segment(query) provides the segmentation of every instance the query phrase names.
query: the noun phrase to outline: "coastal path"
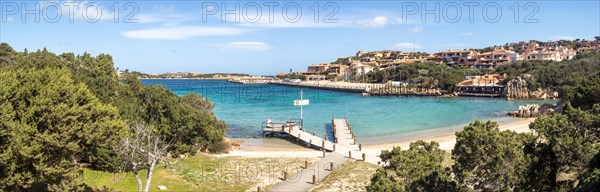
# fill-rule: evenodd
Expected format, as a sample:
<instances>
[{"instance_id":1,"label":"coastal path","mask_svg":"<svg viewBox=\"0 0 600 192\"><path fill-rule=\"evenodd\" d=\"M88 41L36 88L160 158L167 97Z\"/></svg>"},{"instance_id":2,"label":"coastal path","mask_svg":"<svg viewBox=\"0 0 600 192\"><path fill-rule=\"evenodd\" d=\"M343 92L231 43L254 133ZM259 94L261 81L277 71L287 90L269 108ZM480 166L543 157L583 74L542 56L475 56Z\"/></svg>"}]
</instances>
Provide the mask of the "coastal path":
<instances>
[{"instance_id":1,"label":"coastal path","mask_svg":"<svg viewBox=\"0 0 600 192\"><path fill-rule=\"evenodd\" d=\"M333 142L329 140L304 131L300 129L293 129L293 127L277 129L269 128L269 130L282 130L280 132L286 133L299 144L301 141L311 147L319 149L323 151L323 155L321 159L289 178L284 177L283 181L268 189L267 191L306 191L310 189L317 183L321 181L337 167L352 159L363 161L377 165L379 158L377 153L362 151L362 145L358 143L355 137L347 118L339 119L332 118Z\"/></svg>"},{"instance_id":2,"label":"coastal path","mask_svg":"<svg viewBox=\"0 0 600 192\"><path fill-rule=\"evenodd\" d=\"M341 165L348 161L348 158L336 153L329 153L323 158L309 166L304 168L293 176L286 178L282 181L269 188L267 191L279 192L292 191L307 191L311 189L315 184L321 181L334 170Z\"/></svg>"}]
</instances>

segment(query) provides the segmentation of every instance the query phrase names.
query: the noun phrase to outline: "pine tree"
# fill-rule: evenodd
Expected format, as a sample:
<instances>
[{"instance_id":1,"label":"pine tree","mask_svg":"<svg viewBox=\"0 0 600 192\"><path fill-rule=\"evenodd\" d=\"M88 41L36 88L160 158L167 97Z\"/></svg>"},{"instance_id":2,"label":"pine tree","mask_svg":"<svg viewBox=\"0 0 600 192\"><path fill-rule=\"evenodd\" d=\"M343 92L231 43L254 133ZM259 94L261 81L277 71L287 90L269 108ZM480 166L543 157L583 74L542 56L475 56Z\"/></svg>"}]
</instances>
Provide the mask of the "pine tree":
<instances>
[{"instance_id":1,"label":"pine tree","mask_svg":"<svg viewBox=\"0 0 600 192\"><path fill-rule=\"evenodd\" d=\"M119 117L116 108L101 103L87 88L84 84L75 84L71 78L68 70L52 68L30 70L4 71L0 72L0 81L3 82L0 92L1 111L0 116L3 120L0 124L0 137L9 137L1 143L0 157L4 160L0 164L0 188L11 191L19 191L27 189L79 190L82 186L78 173L81 163L95 164L102 161L103 152L107 151L118 142L126 131L124 123Z\"/></svg>"}]
</instances>

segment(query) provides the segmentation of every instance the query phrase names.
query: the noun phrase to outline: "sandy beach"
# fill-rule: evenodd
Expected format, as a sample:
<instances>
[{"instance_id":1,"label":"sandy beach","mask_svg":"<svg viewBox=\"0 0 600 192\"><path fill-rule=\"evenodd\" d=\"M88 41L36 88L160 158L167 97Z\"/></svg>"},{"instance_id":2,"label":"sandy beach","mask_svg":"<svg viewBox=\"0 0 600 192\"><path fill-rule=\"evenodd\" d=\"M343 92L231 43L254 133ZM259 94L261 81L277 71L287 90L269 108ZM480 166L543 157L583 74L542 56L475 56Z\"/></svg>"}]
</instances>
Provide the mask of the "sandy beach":
<instances>
[{"instance_id":1,"label":"sandy beach","mask_svg":"<svg viewBox=\"0 0 600 192\"><path fill-rule=\"evenodd\" d=\"M427 138L416 138L400 142L396 142L387 144L375 145L367 145L366 148L369 149L375 149L380 150L391 149L395 146L399 146L403 149L407 149L409 147L410 143L418 140L431 141L436 141L440 143L440 148L447 151L451 151L456 143L456 137L454 133L449 133L449 134ZM531 122L535 121L535 118L528 118L526 119L519 119L516 121L504 124L499 124L499 128L501 131L506 130L511 130L517 132L530 132L529 125Z\"/></svg>"},{"instance_id":2,"label":"sandy beach","mask_svg":"<svg viewBox=\"0 0 600 192\"><path fill-rule=\"evenodd\" d=\"M287 158L285 157L294 158L318 158L321 156L322 152L310 148L306 148L289 142L282 139L242 139L244 140L239 149L232 151L228 154L216 155L219 156L239 156L253 158L278 157ZM389 143L363 146L363 152L372 157L377 157L382 150L390 150L395 146L399 146L403 149L407 149L410 143L418 140L431 141L436 141L440 143L440 148L447 151L451 151L456 143L456 137L454 133L448 133L441 135L431 136L423 135L408 139ZM530 132L529 124L535 120L535 118L529 118L527 119L519 119L515 121L499 125L500 130L511 130L517 132ZM373 164L377 164L377 160L375 158L371 158Z\"/></svg>"}]
</instances>

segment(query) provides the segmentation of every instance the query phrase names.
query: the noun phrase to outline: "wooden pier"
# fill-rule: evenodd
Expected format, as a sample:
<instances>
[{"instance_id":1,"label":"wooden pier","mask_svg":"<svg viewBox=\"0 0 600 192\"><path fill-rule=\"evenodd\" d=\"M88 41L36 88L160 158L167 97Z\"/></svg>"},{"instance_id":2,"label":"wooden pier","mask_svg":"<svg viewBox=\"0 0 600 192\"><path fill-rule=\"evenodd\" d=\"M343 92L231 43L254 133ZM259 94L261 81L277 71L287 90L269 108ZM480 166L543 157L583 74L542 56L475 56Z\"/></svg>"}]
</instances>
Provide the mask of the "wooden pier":
<instances>
[{"instance_id":1,"label":"wooden pier","mask_svg":"<svg viewBox=\"0 0 600 192\"><path fill-rule=\"evenodd\" d=\"M290 121L283 123L277 123L268 121L263 124L262 134L264 138L270 133L274 133L287 134L292 141L297 141L297 143L304 143L309 146L318 149L323 149L329 152L335 152L349 156L353 153L357 154L351 157L362 161L361 155L357 152L360 151L360 145L356 139L346 116L342 119L338 119L332 118L332 129L334 137L330 140L305 131L302 129L301 122L295 121Z\"/></svg>"},{"instance_id":2,"label":"wooden pier","mask_svg":"<svg viewBox=\"0 0 600 192\"><path fill-rule=\"evenodd\" d=\"M267 190L276 192L281 191L308 191L316 184L323 180L329 174L335 169L351 159L355 159L361 161L365 161L366 155L362 151L362 145L357 142L351 127L346 116L342 119L338 119L332 118L332 130L334 138L332 138L333 142L329 140L304 131L301 127L294 126L294 122L282 123L270 123L272 124L263 123L263 136L267 133L272 132L288 134L291 139L307 144L312 147L323 151L323 155L321 159L309 166L305 166L303 170L289 178L294 178L288 180L286 176L283 177L284 179ZM371 159L376 157L367 157Z\"/></svg>"}]
</instances>

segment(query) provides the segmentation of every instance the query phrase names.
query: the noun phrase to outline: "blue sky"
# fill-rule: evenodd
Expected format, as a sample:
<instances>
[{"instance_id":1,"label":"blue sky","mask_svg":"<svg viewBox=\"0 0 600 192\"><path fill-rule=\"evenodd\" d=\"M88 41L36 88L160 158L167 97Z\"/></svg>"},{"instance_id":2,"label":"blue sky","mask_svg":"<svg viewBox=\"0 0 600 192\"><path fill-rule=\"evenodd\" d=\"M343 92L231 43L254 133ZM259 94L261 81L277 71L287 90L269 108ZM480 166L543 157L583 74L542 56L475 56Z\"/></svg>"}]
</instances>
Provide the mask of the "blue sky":
<instances>
[{"instance_id":1,"label":"blue sky","mask_svg":"<svg viewBox=\"0 0 600 192\"><path fill-rule=\"evenodd\" d=\"M435 52L447 49L478 48L510 42L534 39L543 41L574 38L591 39L600 34L600 1L464 1L271 1L137 1L39 1L38 15L23 13L31 13L38 1L19 1L1 0L0 5L0 41L9 43L15 49L21 51L26 48L32 50L44 48L57 53L68 52L97 54L102 53L112 54L116 67L150 73L189 71L208 73L219 72L230 72L269 75L292 68L295 72L305 70L307 65L334 60L339 57L352 55L358 51L393 50ZM232 10L238 15L222 14L224 9ZM315 12L317 6L319 11L318 18ZM58 12L60 6L60 17L56 17ZM298 17L297 10L303 13ZM234 19L239 16L239 23Z\"/></svg>"}]
</instances>

